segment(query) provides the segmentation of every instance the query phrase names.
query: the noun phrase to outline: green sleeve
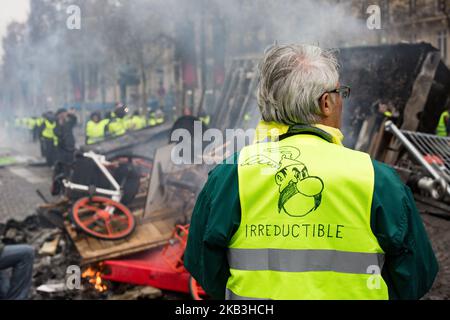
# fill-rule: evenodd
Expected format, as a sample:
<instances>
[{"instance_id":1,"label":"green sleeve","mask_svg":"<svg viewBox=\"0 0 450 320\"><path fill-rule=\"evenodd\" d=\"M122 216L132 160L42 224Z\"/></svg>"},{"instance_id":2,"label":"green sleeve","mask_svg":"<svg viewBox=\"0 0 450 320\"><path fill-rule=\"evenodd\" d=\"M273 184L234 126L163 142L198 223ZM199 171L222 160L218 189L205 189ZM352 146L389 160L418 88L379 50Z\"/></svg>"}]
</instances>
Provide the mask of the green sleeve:
<instances>
[{"instance_id":1,"label":"green sleeve","mask_svg":"<svg viewBox=\"0 0 450 320\"><path fill-rule=\"evenodd\" d=\"M230 274L227 259L228 244L239 226L241 217L238 187L237 164L237 153L232 159L234 164L221 164L211 171L207 182L197 200L192 216L188 241L184 259L185 267L209 295L216 299L224 299L226 283Z\"/></svg>"},{"instance_id":2,"label":"green sleeve","mask_svg":"<svg viewBox=\"0 0 450 320\"><path fill-rule=\"evenodd\" d=\"M385 262L382 272L383 278L388 285L390 299L420 299L430 290L438 271L438 264L410 189L404 185L395 171L391 167L373 160L375 175L375 184L372 207L371 222L371 228L385 253Z\"/></svg>"}]
</instances>

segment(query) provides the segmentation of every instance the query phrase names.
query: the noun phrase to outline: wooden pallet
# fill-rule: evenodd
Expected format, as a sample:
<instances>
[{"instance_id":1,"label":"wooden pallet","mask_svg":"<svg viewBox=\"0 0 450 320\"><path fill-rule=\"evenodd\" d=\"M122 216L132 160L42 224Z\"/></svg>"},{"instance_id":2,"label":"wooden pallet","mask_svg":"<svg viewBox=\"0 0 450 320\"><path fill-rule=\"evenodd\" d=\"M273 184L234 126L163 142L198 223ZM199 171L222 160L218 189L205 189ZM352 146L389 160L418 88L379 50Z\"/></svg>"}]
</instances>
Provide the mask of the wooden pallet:
<instances>
[{"instance_id":1,"label":"wooden pallet","mask_svg":"<svg viewBox=\"0 0 450 320\"><path fill-rule=\"evenodd\" d=\"M68 221L65 225L66 230L73 241L81 257L81 264L88 264L114 258L117 258L149 249L165 244L171 237L176 220L176 213L167 211L155 213L155 219L146 219L139 222L134 233L128 238L117 241L107 241L96 239L79 232ZM142 211L136 213L142 215Z\"/></svg>"}]
</instances>

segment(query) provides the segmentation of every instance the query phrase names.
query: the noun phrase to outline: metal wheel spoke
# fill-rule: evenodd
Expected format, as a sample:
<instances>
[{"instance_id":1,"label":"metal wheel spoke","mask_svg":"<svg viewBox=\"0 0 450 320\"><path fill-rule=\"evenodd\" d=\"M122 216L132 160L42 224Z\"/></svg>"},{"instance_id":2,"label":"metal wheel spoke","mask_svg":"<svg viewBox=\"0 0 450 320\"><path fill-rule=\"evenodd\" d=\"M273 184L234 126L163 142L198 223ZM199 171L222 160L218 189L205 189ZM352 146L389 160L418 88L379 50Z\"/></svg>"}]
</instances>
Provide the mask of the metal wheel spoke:
<instances>
[{"instance_id":1,"label":"metal wheel spoke","mask_svg":"<svg viewBox=\"0 0 450 320\"><path fill-rule=\"evenodd\" d=\"M111 223L110 221L106 221L105 219L105 223L106 229L109 235L110 235L114 234Z\"/></svg>"},{"instance_id":2,"label":"metal wheel spoke","mask_svg":"<svg viewBox=\"0 0 450 320\"><path fill-rule=\"evenodd\" d=\"M93 223L98 221L99 219L100 221L100 217L96 215L93 216L87 219L83 220L82 219L82 223L83 223L87 226L89 226L93 224Z\"/></svg>"}]
</instances>

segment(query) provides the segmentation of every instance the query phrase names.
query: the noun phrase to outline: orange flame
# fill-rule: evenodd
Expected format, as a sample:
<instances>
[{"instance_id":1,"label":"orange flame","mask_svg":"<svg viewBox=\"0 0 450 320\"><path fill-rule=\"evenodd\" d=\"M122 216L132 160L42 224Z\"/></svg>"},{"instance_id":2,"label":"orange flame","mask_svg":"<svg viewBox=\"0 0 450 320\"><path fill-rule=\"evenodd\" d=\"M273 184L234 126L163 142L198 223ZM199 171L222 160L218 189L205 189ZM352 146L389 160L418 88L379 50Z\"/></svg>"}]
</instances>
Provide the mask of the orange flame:
<instances>
[{"instance_id":1,"label":"orange flame","mask_svg":"<svg viewBox=\"0 0 450 320\"><path fill-rule=\"evenodd\" d=\"M91 267L88 267L82 274L82 278L87 279L89 283L93 285L95 289L96 290L101 293L101 292L105 292L108 288L103 282L103 281L101 277L101 272Z\"/></svg>"}]
</instances>

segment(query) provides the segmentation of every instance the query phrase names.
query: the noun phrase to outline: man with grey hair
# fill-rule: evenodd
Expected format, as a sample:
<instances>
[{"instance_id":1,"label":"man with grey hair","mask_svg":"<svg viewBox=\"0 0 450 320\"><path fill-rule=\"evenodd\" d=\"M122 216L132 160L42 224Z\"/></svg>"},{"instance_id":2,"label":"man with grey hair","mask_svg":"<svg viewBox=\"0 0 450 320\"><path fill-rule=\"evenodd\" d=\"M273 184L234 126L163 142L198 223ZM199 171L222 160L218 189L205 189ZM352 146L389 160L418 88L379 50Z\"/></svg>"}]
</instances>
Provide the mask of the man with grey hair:
<instances>
[{"instance_id":1,"label":"man with grey hair","mask_svg":"<svg viewBox=\"0 0 450 320\"><path fill-rule=\"evenodd\" d=\"M260 80L258 92L258 104L263 118L256 131L255 144L246 147L211 172L207 183L199 196L193 213L185 258L185 266L209 295L222 299L419 299L430 289L438 270L437 262L411 193L392 168L370 159L370 155L345 148L342 144L343 136L340 131L343 100L350 96L350 88L339 83L338 64L333 52L309 45L275 45L267 51L260 65Z\"/></svg>"}]
</instances>

